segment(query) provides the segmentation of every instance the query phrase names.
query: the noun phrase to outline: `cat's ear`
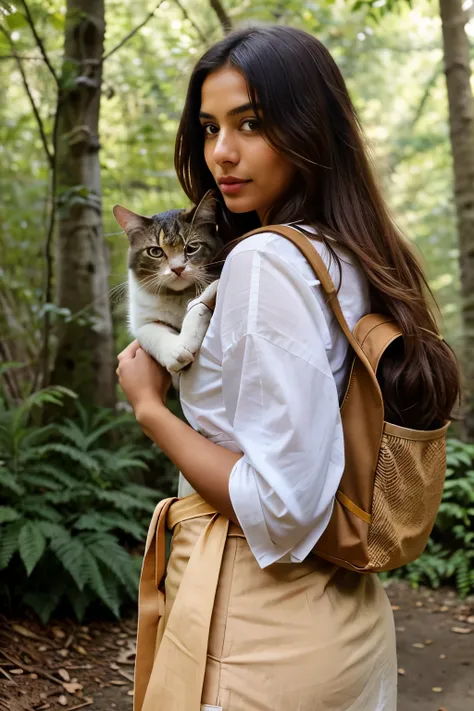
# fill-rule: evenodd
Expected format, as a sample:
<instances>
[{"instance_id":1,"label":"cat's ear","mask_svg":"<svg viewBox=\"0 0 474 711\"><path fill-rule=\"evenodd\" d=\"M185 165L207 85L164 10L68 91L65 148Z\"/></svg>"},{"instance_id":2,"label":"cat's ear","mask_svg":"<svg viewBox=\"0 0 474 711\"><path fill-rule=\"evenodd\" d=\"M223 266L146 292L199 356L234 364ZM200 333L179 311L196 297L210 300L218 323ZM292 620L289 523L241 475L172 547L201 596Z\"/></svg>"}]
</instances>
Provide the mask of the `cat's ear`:
<instances>
[{"instance_id":1,"label":"cat's ear","mask_svg":"<svg viewBox=\"0 0 474 711\"><path fill-rule=\"evenodd\" d=\"M214 195L214 190L209 190L204 196L196 207L188 211L185 218L194 225L199 225L210 224L215 225L216 221L216 211L217 201Z\"/></svg>"},{"instance_id":2,"label":"cat's ear","mask_svg":"<svg viewBox=\"0 0 474 711\"><path fill-rule=\"evenodd\" d=\"M152 225L152 219L135 213L120 205L115 205L113 208L113 213L115 218L120 226L126 233L131 241L131 233L148 228Z\"/></svg>"}]
</instances>

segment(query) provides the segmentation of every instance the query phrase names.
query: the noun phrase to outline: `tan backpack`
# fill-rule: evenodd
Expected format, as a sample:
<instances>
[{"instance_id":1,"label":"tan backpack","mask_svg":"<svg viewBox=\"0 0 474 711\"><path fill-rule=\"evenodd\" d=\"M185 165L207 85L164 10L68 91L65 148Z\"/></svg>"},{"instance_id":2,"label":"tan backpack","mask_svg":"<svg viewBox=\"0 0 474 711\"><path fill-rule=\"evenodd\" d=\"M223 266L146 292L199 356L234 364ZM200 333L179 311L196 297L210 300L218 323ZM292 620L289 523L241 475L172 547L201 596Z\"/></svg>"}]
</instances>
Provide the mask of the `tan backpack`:
<instances>
[{"instance_id":1,"label":"tan backpack","mask_svg":"<svg viewBox=\"0 0 474 711\"><path fill-rule=\"evenodd\" d=\"M384 421L384 402L376 374L378 363L388 347L394 340L403 336L401 329L390 317L374 313L362 316L351 333L341 311L334 284L319 254L307 238L294 228L272 224L248 233L240 239L262 232L274 232L290 240L299 248L313 268L337 320L352 348L354 355L349 381L341 407L345 452L345 467L339 488L336 493L334 508L329 524L314 549L314 553L345 568L359 572L381 572L402 566L418 557L423 551L431 533L442 497L446 466L446 434L449 422L439 429L427 431L404 428Z\"/></svg>"}]
</instances>

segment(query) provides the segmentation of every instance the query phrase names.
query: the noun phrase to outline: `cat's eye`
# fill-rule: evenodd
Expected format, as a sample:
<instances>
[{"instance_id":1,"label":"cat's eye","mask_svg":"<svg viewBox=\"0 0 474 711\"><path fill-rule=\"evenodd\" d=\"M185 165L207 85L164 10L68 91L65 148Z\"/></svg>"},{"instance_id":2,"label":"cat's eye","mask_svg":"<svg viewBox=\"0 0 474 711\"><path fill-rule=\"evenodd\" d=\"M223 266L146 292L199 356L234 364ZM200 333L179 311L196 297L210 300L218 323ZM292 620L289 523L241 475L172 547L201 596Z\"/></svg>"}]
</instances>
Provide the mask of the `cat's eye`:
<instances>
[{"instance_id":1,"label":"cat's eye","mask_svg":"<svg viewBox=\"0 0 474 711\"><path fill-rule=\"evenodd\" d=\"M164 253L162 249L160 247L152 246L154 247L149 247L146 251L149 256L153 258L158 258L162 257Z\"/></svg>"},{"instance_id":2,"label":"cat's eye","mask_svg":"<svg viewBox=\"0 0 474 711\"><path fill-rule=\"evenodd\" d=\"M200 244L195 242L191 242L186 245L186 253L189 255L195 254L199 249L200 248Z\"/></svg>"}]
</instances>

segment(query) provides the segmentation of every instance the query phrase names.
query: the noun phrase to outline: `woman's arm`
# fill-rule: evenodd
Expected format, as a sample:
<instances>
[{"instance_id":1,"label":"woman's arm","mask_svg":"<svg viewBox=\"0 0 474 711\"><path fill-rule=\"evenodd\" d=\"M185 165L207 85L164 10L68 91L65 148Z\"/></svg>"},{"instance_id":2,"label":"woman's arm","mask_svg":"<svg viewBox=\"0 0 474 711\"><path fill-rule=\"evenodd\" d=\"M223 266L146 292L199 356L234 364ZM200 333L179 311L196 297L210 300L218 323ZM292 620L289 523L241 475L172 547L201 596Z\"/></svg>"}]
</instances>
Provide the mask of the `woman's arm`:
<instances>
[{"instance_id":1,"label":"woman's arm","mask_svg":"<svg viewBox=\"0 0 474 711\"><path fill-rule=\"evenodd\" d=\"M223 403L233 438L243 456L235 463L229 478L229 493L236 516L259 566L264 568L276 562L300 562L306 558L327 526L334 504L334 498L344 467L344 449L337 388L328 359L327 351L331 346L331 337L320 302L310 281L315 282L314 275L294 245L277 236L260 234L242 242L227 259L221 278L222 289L218 315L222 352L222 389Z\"/></svg>"},{"instance_id":2,"label":"woman's arm","mask_svg":"<svg viewBox=\"0 0 474 711\"><path fill-rule=\"evenodd\" d=\"M136 411L137 420L143 430L179 469L190 484L203 498L219 512L238 525L238 522L229 495L229 482L230 474L235 464L242 456L212 442L197 432L167 409L160 400L151 399L142 404Z\"/></svg>"},{"instance_id":3,"label":"woman's arm","mask_svg":"<svg viewBox=\"0 0 474 711\"><path fill-rule=\"evenodd\" d=\"M228 450L209 441L169 411L166 407L166 395L171 382L170 374L151 357L134 340L118 357L119 364L116 371L122 388L134 410L138 422L143 430L182 472L185 477L199 494L219 512L234 522L238 523L229 496L229 478L234 465L243 455Z\"/></svg>"}]
</instances>

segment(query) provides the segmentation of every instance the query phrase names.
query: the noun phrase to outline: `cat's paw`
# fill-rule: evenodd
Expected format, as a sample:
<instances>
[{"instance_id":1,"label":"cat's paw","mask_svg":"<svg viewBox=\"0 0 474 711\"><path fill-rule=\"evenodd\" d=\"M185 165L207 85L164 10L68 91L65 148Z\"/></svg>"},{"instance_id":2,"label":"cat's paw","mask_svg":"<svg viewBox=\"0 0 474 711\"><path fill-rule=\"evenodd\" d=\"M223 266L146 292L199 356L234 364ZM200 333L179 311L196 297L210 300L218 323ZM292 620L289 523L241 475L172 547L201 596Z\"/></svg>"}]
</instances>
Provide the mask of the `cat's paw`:
<instances>
[{"instance_id":1,"label":"cat's paw","mask_svg":"<svg viewBox=\"0 0 474 711\"><path fill-rule=\"evenodd\" d=\"M212 312L204 303L197 303L185 316L181 329L180 340L183 344L191 353L195 354L200 348L210 322L212 316Z\"/></svg>"},{"instance_id":2,"label":"cat's paw","mask_svg":"<svg viewBox=\"0 0 474 711\"><path fill-rule=\"evenodd\" d=\"M183 343L179 343L172 346L168 352L162 355L162 363L167 370L171 373L177 373L183 369L194 361L194 355Z\"/></svg>"},{"instance_id":3,"label":"cat's paw","mask_svg":"<svg viewBox=\"0 0 474 711\"><path fill-rule=\"evenodd\" d=\"M219 284L219 280L215 280L215 281L208 285L200 295L194 299L188 302L187 309L188 312L198 304L204 304L213 312L215 306L217 293Z\"/></svg>"}]
</instances>

